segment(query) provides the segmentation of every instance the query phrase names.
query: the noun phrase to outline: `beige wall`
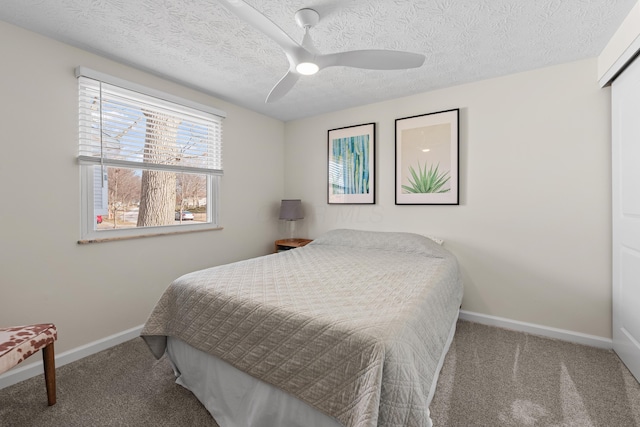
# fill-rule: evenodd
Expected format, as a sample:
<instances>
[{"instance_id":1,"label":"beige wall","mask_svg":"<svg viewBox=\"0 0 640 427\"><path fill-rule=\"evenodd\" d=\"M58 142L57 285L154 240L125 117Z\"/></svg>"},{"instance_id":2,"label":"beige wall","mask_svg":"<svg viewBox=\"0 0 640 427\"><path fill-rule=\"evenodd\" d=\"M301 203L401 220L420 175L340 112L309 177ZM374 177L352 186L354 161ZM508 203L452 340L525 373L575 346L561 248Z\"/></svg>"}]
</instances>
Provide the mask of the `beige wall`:
<instances>
[{"instance_id":1,"label":"beige wall","mask_svg":"<svg viewBox=\"0 0 640 427\"><path fill-rule=\"evenodd\" d=\"M458 256L464 276L465 289L464 310L609 338L611 330L610 191L610 91L598 87L596 58L431 92L287 123L285 154L285 192L288 197L301 197L307 213L304 224L307 235L312 238L326 230L339 227L364 229L410 231L444 237L446 246ZM443 110L461 108L460 166L461 202L460 206L395 206L394 201L394 119ZM327 130L369 122L377 122L376 161L377 205L326 205Z\"/></svg>"},{"instance_id":2,"label":"beige wall","mask_svg":"<svg viewBox=\"0 0 640 427\"><path fill-rule=\"evenodd\" d=\"M283 194L283 123L204 95L153 76L0 22L0 147L0 326L54 321L60 331L55 352L60 353L142 324L162 292L174 278L189 271L269 253L278 232L277 209ZM77 147L77 83L73 71L78 64L224 110L228 116L224 123L224 157L225 173L221 186L221 224L224 230L78 246L80 217L79 169L76 163Z\"/></svg>"}]
</instances>

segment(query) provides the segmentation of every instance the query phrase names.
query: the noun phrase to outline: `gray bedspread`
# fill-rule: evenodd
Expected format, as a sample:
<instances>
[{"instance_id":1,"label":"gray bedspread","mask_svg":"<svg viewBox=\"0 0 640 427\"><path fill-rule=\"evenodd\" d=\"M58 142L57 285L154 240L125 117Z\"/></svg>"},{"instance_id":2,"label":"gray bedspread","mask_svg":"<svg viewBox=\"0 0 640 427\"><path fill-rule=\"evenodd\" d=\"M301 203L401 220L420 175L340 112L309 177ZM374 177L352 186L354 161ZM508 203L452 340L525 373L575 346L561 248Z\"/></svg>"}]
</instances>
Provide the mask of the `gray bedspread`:
<instances>
[{"instance_id":1,"label":"gray bedspread","mask_svg":"<svg viewBox=\"0 0 640 427\"><path fill-rule=\"evenodd\" d=\"M429 426L428 393L451 326L456 319L462 296L462 286L456 259L447 251L426 237L408 233L389 233L348 230L334 230L320 237L306 247L186 274L173 282L160 299L143 329L142 335L157 358L165 352L167 336L177 337L194 347L224 360L252 376L284 390L336 419L346 427L365 426Z\"/></svg>"}]
</instances>

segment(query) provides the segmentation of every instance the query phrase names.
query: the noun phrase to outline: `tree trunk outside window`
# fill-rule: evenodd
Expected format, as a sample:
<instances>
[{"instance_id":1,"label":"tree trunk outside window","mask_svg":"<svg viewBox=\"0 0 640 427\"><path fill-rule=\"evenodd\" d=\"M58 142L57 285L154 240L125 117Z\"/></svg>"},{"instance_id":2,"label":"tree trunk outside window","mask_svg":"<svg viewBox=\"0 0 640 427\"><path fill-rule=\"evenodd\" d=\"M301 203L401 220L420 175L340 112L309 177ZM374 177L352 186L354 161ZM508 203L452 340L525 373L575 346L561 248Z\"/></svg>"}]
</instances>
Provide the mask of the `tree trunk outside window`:
<instances>
[{"instance_id":1,"label":"tree trunk outside window","mask_svg":"<svg viewBox=\"0 0 640 427\"><path fill-rule=\"evenodd\" d=\"M142 184L140 205L137 226L140 227L170 225L174 223L176 196L176 173L162 171L144 170L142 174ZM180 121L173 118L154 111L144 111L147 123L143 161L164 164L175 164L178 157L177 149L175 143Z\"/></svg>"}]
</instances>

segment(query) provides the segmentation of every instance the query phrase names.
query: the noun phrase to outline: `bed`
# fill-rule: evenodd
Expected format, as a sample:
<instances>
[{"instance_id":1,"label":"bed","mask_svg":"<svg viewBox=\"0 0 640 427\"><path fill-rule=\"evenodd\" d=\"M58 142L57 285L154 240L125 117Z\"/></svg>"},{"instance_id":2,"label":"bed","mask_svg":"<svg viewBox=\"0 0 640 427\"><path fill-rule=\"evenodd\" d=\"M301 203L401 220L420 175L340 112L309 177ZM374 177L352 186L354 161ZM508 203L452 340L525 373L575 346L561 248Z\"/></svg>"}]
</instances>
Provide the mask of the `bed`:
<instances>
[{"instance_id":1,"label":"bed","mask_svg":"<svg viewBox=\"0 0 640 427\"><path fill-rule=\"evenodd\" d=\"M452 254L429 238L417 234L350 230L331 230L304 247L190 273L175 280L160 298L144 327L141 335L157 359L167 353L181 384L194 392L221 427L250 426L358 427L391 426L430 427L429 404L434 393L437 376L454 333L463 291L457 261Z\"/></svg>"}]
</instances>

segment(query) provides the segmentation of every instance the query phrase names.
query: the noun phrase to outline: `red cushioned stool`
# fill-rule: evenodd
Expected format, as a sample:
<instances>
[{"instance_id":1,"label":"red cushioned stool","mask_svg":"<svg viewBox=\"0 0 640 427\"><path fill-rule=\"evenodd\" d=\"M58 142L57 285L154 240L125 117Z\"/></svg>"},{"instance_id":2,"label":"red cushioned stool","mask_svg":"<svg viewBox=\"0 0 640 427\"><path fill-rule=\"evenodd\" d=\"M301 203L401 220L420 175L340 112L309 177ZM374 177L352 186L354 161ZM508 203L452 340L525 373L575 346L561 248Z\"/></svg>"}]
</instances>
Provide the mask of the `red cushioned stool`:
<instances>
[{"instance_id":1,"label":"red cushioned stool","mask_svg":"<svg viewBox=\"0 0 640 427\"><path fill-rule=\"evenodd\" d=\"M0 328L0 374L10 369L41 349L43 355L45 380L49 407L57 402L56 401L55 367L54 350L54 342L57 338L57 331L55 325L48 323L5 328Z\"/></svg>"}]
</instances>

